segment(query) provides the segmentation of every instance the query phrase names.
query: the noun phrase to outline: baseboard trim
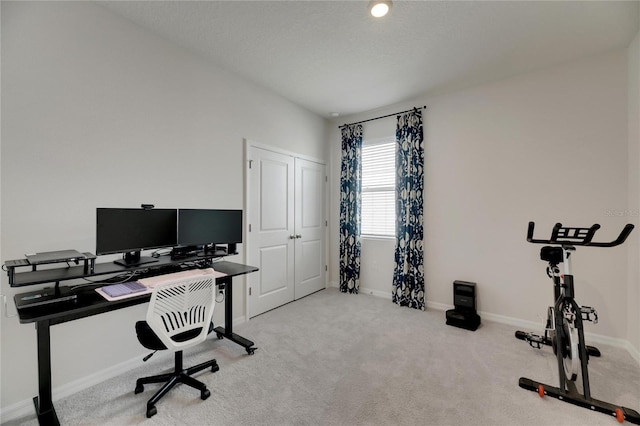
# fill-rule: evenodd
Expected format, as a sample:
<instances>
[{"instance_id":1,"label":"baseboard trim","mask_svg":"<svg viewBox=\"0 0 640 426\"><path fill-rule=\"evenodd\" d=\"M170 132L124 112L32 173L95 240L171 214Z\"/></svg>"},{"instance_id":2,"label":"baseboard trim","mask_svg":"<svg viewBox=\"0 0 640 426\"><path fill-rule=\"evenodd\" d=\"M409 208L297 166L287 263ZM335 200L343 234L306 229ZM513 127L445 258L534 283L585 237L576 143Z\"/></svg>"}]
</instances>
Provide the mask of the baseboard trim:
<instances>
[{"instance_id":1,"label":"baseboard trim","mask_svg":"<svg viewBox=\"0 0 640 426\"><path fill-rule=\"evenodd\" d=\"M387 292L383 292L378 290L370 289L366 287L361 286L359 289L359 293L372 295L378 297L390 300L392 300L392 296L391 291Z\"/></svg>"},{"instance_id":2,"label":"baseboard trim","mask_svg":"<svg viewBox=\"0 0 640 426\"><path fill-rule=\"evenodd\" d=\"M142 358L146 353L107 368L79 379L54 388L52 390L52 398L54 402L80 392L93 386L132 370L142 365ZM24 416L35 415L33 400L30 398L0 409L0 423L4 423ZM246 321L245 316L237 317L233 322L233 327ZM214 335L208 337L214 339L218 339Z\"/></svg>"},{"instance_id":3,"label":"baseboard trim","mask_svg":"<svg viewBox=\"0 0 640 426\"><path fill-rule=\"evenodd\" d=\"M486 320L513 326L517 328L532 331L538 333L542 333L544 328L543 324L535 322L484 312L479 312L479 315ZM632 346L627 340L619 338L615 338L595 333L585 332L585 338L590 342L598 344L604 344L629 350ZM635 356L634 359L638 359Z\"/></svg>"},{"instance_id":4,"label":"baseboard trim","mask_svg":"<svg viewBox=\"0 0 640 426\"><path fill-rule=\"evenodd\" d=\"M629 341L625 341L626 343L625 348L636 362L640 365L640 351L632 345Z\"/></svg>"},{"instance_id":5,"label":"baseboard trim","mask_svg":"<svg viewBox=\"0 0 640 426\"><path fill-rule=\"evenodd\" d=\"M377 297L384 298L390 300L392 299L391 291L387 292L380 291L378 290L372 289L362 286L360 286L358 292L360 294L365 294L372 295ZM337 288L339 288L339 284L334 281L329 282L330 286L330 287Z\"/></svg>"}]
</instances>

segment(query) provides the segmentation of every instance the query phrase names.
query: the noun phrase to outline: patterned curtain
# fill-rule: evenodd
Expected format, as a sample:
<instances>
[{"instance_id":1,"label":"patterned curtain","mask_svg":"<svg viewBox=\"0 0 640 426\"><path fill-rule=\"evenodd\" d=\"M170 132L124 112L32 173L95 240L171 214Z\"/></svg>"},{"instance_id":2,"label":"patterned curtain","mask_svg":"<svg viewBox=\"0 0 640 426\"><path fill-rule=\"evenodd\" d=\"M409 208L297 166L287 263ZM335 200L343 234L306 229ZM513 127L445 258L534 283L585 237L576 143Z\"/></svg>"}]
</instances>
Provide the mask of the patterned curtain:
<instances>
[{"instance_id":1,"label":"patterned curtain","mask_svg":"<svg viewBox=\"0 0 640 426\"><path fill-rule=\"evenodd\" d=\"M425 308L424 291L423 209L424 163L423 134L422 111L415 110L398 116L396 135L397 148L396 153L396 233L395 264L392 291L392 300L396 304L422 310Z\"/></svg>"},{"instance_id":2,"label":"patterned curtain","mask_svg":"<svg viewBox=\"0 0 640 426\"><path fill-rule=\"evenodd\" d=\"M340 292L358 293L359 285L361 244L360 240L361 218L361 166L362 144L362 125L350 125L342 128L341 192L340 197L340 239L339 243L340 267Z\"/></svg>"}]
</instances>

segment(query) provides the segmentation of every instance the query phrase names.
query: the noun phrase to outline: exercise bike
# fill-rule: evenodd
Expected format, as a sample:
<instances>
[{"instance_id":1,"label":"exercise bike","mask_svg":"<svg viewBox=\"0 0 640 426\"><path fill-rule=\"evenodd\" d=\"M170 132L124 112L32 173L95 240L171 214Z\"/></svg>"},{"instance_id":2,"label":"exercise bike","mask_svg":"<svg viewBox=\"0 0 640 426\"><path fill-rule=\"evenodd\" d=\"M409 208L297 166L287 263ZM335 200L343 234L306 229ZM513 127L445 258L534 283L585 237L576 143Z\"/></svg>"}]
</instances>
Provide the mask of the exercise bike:
<instances>
[{"instance_id":1,"label":"exercise bike","mask_svg":"<svg viewBox=\"0 0 640 426\"><path fill-rule=\"evenodd\" d=\"M557 359L559 378L559 387L554 387L523 377L519 378L519 386L530 391L536 391L541 397L550 396L566 402L596 411L612 415L621 423L625 420L640 425L640 413L631 409L595 399L591 397L588 370L588 355L599 356L600 352L595 348L586 346L584 336L583 321L592 321L597 324L597 311L590 307L578 305L574 298L574 279L571 268L571 254L576 251L574 246L612 247L622 244L634 228L633 224L627 224L615 241L609 242L593 242L592 238L601 225L595 224L589 228L578 228L564 227L558 222L553 228L551 238L547 240L533 239L535 222L529 222L527 237L528 242L540 244L554 244L558 246L543 246L540 255L541 259L548 262L547 273L554 283L555 305L549 308L546 328L544 338L530 333L516 332L516 337L528 341L531 346L539 348L545 343L552 346ZM579 392L575 382L581 374L583 393ZM560 273L559 263L564 265L564 274Z\"/></svg>"},{"instance_id":2,"label":"exercise bike","mask_svg":"<svg viewBox=\"0 0 640 426\"><path fill-rule=\"evenodd\" d=\"M554 286L554 301L558 300L562 293L561 272L560 274L559 264L564 262L564 252L562 247L545 246L541 250L540 256L542 260L547 261L548 265L546 271L548 277L552 279ZM549 307L543 336L532 332L518 331L515 332L515 337L526 342L532 347L536 349L541 349L543 345L550 346L554 346L553 331L555 329L554 312L553 307ZM598 323L598 316L597 312L594 308L586 306L581 306L582 315L586 315L586 319L596 324ZM589 356L600 357L601 353L599 349L593 346L586 345L586 349ZM576 249L572 248L567 255ZM575 367L570 370L575 371Z\"/></svg>"}]
</instances>

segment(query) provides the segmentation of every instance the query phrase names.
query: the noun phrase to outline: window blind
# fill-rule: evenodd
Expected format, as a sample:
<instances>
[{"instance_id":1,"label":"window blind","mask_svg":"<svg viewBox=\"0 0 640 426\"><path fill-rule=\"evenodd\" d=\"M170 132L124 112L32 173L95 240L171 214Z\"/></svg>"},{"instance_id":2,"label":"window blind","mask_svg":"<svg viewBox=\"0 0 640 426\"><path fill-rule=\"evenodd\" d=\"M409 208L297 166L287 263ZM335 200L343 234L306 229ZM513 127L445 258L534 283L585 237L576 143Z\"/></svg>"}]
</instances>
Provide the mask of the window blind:
<instances>
[{"instance_id":1,"label":"window blind","mask_svg":"<svg viewBox=\"0 0 640 426\"><path fill-rule=\"evenodd\" d=\"M362 148L362 170L361 231L362 235L381 236L395 236L395 141L391 139L375 143L364 142Z\"/></svg>"}]
</instances>

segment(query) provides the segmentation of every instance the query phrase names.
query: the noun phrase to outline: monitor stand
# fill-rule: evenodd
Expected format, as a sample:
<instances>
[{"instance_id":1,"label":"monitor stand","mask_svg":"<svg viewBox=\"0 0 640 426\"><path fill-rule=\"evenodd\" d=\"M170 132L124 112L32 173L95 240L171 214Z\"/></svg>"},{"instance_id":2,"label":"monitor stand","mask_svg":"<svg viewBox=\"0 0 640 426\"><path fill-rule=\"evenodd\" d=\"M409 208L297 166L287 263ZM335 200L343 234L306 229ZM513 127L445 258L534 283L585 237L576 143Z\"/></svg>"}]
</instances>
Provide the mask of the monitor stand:
<instances>
[{"instance_id":1,"label":"monitor stand","mask_svg":"<svg viewBox=\"0 0 640 426\"><path fill-rule=\"evenodd\" d=\"M127 267L131 267L138 266L144 264L157 262L158 260L152 257L141 256L140 251L135 251L131 252L124 253L123 259L114 260L114 263L123 266Z\"/></svg>"}]
</instances>

